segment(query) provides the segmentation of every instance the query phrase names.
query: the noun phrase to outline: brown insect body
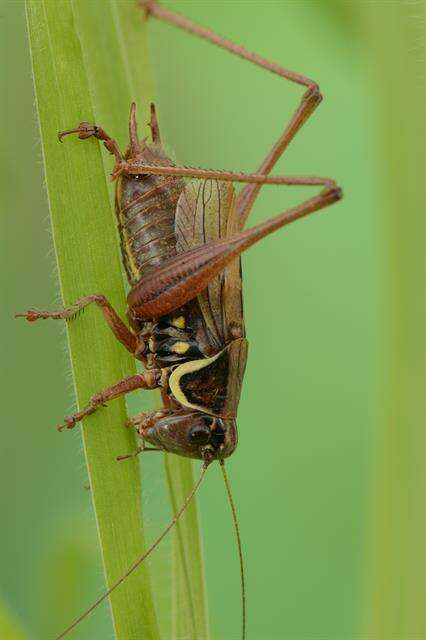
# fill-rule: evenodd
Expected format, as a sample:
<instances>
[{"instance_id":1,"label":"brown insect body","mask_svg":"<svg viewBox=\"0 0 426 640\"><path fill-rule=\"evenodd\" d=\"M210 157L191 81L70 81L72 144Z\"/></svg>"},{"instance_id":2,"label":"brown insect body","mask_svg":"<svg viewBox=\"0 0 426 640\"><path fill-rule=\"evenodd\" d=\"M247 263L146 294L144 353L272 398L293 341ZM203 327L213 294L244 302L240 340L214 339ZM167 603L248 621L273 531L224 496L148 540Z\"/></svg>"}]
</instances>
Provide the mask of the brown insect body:
<instances>
[{"instance_id":1,"label":"brown insect body","mask_svg":"<svg viewBox=\"0 0 426 640\"><path fill-rule=\"evenodd\" d=\"M225 457L234 451L237 441L235 418L246 356L241 304L239 317L234 319L233 333L218 333L218 322L222 327L223 299L212 300L213 287L222 287L227 274L216 276L216 281L207 288L203 299L194 298L193 283L189 291L191 300L164 316L157 304L155 318L143 313L133 298L141 298L140 283L150 295L149 281L153 281L154 293L158 291L159 271L165 270L165 287L173 282L173 264L184 260L182 253L189 254L187 236L194 233L196 221L188 200L195 188L200 205L202 232L198 251L202 251L205 241L211 239L208 228L206 205L211 199L213 207L225 206L225 222L234 212L233 187L229 184L208 181L187 187L181 177L122 173L117 177L115 205L121 242L122 258L130 285L128 314L138 338L137 353L148 369L163 370L163 397L166 401L167 411L154 412L135 425L143 439L160 448L187 456L201 458L203 447L209 444L214 458L220 450L220 456ZM128 162L158 166L174 166L157 139L151 144L138 141L134 106L132 106L129 126L131 143L124 157ZM232 270L232 291L228 285L226 296L241 298L240 268ZM191 442L189 433L194 433L199 442ZM169 295L172 308L176 307L173 295ZM172 386L168 380L177 368ZM159 138L159 129L155 119L155 132ZM230 230L225 228L221 230L225 234Z\"/></svg>"},{"instance_id":2,"label":"brown insect body","mask_svg":"<svg viewBox=\"0 0 426 640\"><path fill-rule=\"evenodd\" d=\"M140 414L130 419L141 439L141 445L130 457L145 450L145 440L157 449L204 460L201 476L170 524L149 550L136 561L125 574L56 640L63 637L132 573L174 525L199 487L207 467L215 459L220 461L234 520L240 559L242 586L243 640L245 636L245 596L241 546L237 521L223 460L234 452L237 442L236 416L247 355L243 314L240 254L265 236L292 222L337 202L343 194L333 179L317 176L269 176L270 172L298 132L323 99L318 86L313 80L273 63L163 7L155 0L138 0L146 13L205 39L235 55L305 88L305 93L289 122L254 174L176 166L162 149L155 109L151 106L152 143L138 140L134 104L131 108L129 124L130 144L124 156L114 140L99 126L82 121L78 127L59 133L59 139L74 132L83 140L93 136L102 141L116 161L112 176L117 179L116 208L123 261L131 288L127 298L130 329L102 294L87 295L68 308L58 311L31 310L19 315L33 321L43 318L70 319L88 304L97 303L115 336L132 355L144 363L147 371L126 378L94 395L85 407L67 418L58 429L69 428L113 399L138 389L161 389L164 409ZM254 227L243 229L261 187L266 184L320 186L320 193ZM236 198L232 182L247 183ZM183 178L197 178L187 184Z\"/></svg>"},{"instance_id":3,"label":"brown insect body","mask_svg":"<svg viewBox=\"0 0 426 640\"><path fill-rule=\"evenodd\" d=\"M176 251L176 243L174 231L175 213L178 199L185 185L182 178L147 175L139 175L127 176L122 174L117 178L116 195L116 212L118 220L123 262L130 285L134 285L147 273L152 270L163 261L175 255ZM173 166L172 161L165 155L160 144L137 144L135 156L132 144L125 157L138 159L138 162L160 166Z\"/></svg>"}]
</instances>

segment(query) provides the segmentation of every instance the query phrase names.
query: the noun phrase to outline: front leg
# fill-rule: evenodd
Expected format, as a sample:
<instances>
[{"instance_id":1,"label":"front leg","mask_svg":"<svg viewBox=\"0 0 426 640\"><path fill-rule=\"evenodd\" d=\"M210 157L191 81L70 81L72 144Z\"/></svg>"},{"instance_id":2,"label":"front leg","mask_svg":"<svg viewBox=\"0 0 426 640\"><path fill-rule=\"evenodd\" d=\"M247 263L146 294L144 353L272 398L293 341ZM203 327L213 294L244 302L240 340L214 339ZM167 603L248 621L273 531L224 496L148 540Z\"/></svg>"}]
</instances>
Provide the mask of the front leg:
<instances>
[{"instance_id":1,"label":"front leg","mask_svg":"<svg viewBox=\"0 0 426 640\"><path fill-rule=\"evenodd\" d=\"M65 136L76 133L81 140L83 140L94 137L103 142L106 148L115 158L115 166L112 173L112 179L117 178L122 172L123 168L126 164L124 157L120 150L116 141L108 135L104 129L98 125L85 122L81 122L77 127L67 130L58 133L58 138L61 143Z\"/></svg>"},{"instance_id":2,"label":"front leg","mask_svg":"<svg viewBox=\"0 0 426 640\"><path fill-rule=\"evenodd\" d=\"M86 416L94 413L99 406L103 405L108 401L119 397L137 389L154 389L160 386L162 375L162 369L148 370L144 373L130 376L94 395L85 408L66 418L64 424L58 426L58 430L61 431L66 428L70 429L74 427L76 423L83 419Z\"/></svg>"},{"instance_id":3,"label":"front leg","mask_svg":"<svg viewBox=\"0 0 426 640\"><path fill-rule=\"evenodd\" d=\"M163 449L156 447L147 447L145 443L144 434L144 430L149 427L154 425L156 421L168 415L173 413L173 410L167 409L152 411L139 413L128 419L127 426L136 428L136 429L140 443L137 449L128 454L117 456L117 461L121 461L133 458L144 452L151 451L163 451Z\"/></svg>"},{"instance_id":4,"label":"front leg","mask_svg":"<svg viewBox=\"0 0 426 640\"><path fill-rule=\"evenodd\" d=\"M58 138L61 143L65 136L72 134L78 134L79 139L84 140L93 137L103 142L105 147L115 158L115 165L111 175L112 181L117 178L126 170L127 162L116 141L100 126L86 122L81 122L78 127L63 131L58 133ZM136 156L141 152L143 147L140 143L137 136L136 107L135 103L131 104L129 123L130 145L129 149L130 157ZM150 125L152 137L154 143L160 143L160 133L154 105L151 103L151 116Z\"/></svg>"},{"instance_id":5,"label":"front leg","mask_svg":"<svg viewBox=\"0 0 426 640\"><path fill-rule=\"evenodd\" d=\"M127 422L127 426L135 428L140 436L142 436L144 429L145 429L153 425L157 420L173 413L175 413L175 409L164 408L164 409L155 410L151 411L144 411L137 414L129 418Z\"/></svg>"}]
</instances>

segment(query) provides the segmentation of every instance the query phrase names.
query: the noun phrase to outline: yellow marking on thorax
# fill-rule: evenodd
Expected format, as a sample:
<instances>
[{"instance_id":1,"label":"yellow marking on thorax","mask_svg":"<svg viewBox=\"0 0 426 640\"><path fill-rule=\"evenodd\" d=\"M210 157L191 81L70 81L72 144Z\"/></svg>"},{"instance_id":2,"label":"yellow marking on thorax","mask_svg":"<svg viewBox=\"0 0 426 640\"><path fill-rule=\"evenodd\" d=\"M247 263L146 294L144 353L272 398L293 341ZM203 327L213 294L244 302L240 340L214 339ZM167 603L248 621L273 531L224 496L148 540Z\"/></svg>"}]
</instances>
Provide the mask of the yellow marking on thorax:
<instances>
[{"instance_id":1,"label":"yellow marking on thorax","mask_svg":"<svg viewBox=\"0 0 426 640\"><path fill-rule=\"evenodd\" d=\"M180 342L177 342L173 345L172 350L173 352L179 355L182 355L186 353L190 347L191 346L187 343L178 341Z\"/></svg>"},{"instance_id":2,"label":"yellow marking on thorax","mask_svg":"<svg viewBox=\"0 0 426 640\"><path fill-rule=\"evenodd\" d=\"M185 317L182 315L177 317L176 317L171 320L171 325L175 327L180 329L184 329L186 325Z\"/></svg>"}]
</instances>

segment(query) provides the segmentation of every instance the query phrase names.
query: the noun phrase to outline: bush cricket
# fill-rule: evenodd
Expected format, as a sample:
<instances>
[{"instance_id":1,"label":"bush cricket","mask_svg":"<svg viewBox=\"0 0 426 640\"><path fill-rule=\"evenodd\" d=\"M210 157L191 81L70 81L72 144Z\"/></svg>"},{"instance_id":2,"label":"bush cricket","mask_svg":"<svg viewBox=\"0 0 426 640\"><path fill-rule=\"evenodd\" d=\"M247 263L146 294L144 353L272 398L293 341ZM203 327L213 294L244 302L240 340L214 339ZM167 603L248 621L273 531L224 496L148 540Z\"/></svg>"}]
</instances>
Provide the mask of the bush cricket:
<instances>
[{"instance_id":1,"label":"bush cricket","mask_svg":"<svg viewBox=\"0 0 426 640\"><path fill-rule=\"evenodd\" d=\"M163 7L155 0L140 0L140 5L147 18L154 17L207 40L240 57L305 88L305 92L291 119L254 174L178 166L164 152L155 106L151 105L151 143L138 139L135 104L131 105L129 121L129 145L123 153L114 139L100 126L85 122L58 134L60 140L75 133L82 141L94 137L116 158L112 176L116 183L116 210L123 262L129 283L127 327L102 293L89 294L62 311L40 311L33 309L19 315L30 321L49 318L69 320L87 305L94 303L100 307L106 321L118 340L144 367L144 372L123 379L94 395L85 407L65 419L59 430L68 429L109 401L138 389L160 389L163 402L162 409L136 415L129 421L136 430L140 445L135 451L117 458L121 460L146 451L164 451L202 460L201 474L178 512L161 535L112 587L58 637L62 638L68 633L135 570L173 527L198 489L210 464L215 460L220 463L233 516L240 560L242 591L242 639L246 632L244 569L238 525L224 461L237 447L236 418L247 354L242 301L241 253L267 235L296 220L336 202L342 197L341 189L329 178L313 176L270 176L271 171L297 133L322 100L318 85L308 78L269 61ZM260 189L264 184L317 186L320 193L250 229L244 227ZM237 196L233 186L234 182L246 184Z\"/></svg>"}]
</instances>

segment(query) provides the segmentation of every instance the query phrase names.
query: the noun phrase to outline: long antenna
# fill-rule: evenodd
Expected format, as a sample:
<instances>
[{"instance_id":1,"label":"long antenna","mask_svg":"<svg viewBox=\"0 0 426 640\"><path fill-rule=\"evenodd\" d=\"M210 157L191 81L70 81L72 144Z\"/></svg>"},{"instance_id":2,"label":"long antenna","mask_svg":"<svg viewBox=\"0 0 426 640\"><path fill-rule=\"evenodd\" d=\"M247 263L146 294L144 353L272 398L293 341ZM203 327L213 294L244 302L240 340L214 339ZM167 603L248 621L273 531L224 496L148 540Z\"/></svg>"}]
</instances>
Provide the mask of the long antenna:
<instances>
[{"instance_id":1,"label":"long antenna","mask_svg":"<svg viewBox=\"0 0 426 640\"><path fill-rule=\"evenodd\" d=\"M246 600L245 585L244 564L242 550L241 540L237 516L235 505L233 500L230 486L223 459L221 459L220 464L223 476L227 494L232 514L236 538L239 558L240 567L241 589L242 620L242 640L245 640L246 630Z\"/></svg>"},{"instance_id":2,"label":"long antenna","mask_svg":"<svg viewBox=\"0 0 426 640\"><path fill-rule=\"evenodd\" d=\"M173 527L179 519L196 493L204 478L207 468L211 461L210 459L205 459L200 475L181 507L169 524L155 541L130 567L118 580L83 613L54 640L61 640L84 619L120 585L124 582L126 578L136 570L139 566L154 550Z\"/></svg>"}]
</instances>

